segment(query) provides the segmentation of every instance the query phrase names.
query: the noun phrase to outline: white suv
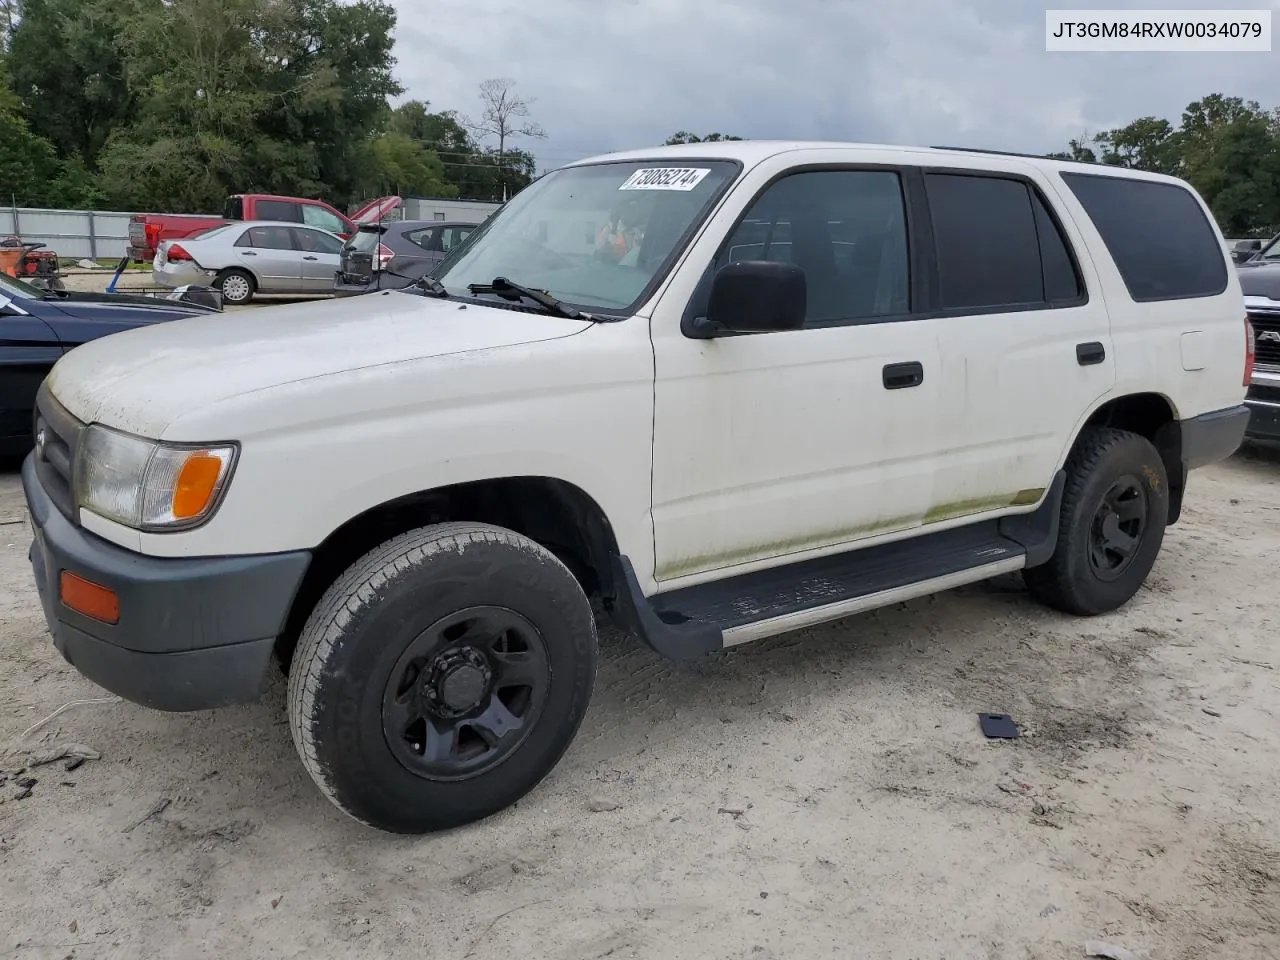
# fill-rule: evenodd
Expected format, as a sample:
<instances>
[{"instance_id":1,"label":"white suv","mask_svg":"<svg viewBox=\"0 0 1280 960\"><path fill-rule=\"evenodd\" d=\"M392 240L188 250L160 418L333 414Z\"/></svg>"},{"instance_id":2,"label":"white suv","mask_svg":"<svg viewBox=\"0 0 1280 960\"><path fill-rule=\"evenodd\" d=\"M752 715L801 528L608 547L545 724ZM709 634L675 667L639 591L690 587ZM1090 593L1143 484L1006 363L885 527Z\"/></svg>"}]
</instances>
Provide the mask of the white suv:
<instances>
[{"instance_id":1,"label":"white suv","mask_svg":"<svg viewBox=\"0 0 1280 960\"><path fill-rule=\"evenodd\" d=\"M106 688L161 710L196 710L258 697L274 656L289 672L288 717L300 755L322 792L353 817L388 831L424 832L475 820L514 803L550 771L575 735L592 691L598 651L593 599L661 655L683 658L1019 569L1033 597L1076 615L1100 614L1125 604L1141 586L1182 503L1189 469L1229 456L1242 441L1251 350L1240 286L1202 199L1176 178L996 153L840 144L733 142L665 148L592 159L546 174L513 199L414 290L166 323L97 340L67 354L38 397L37 448L22 470L36 537L31 556L55 644L72 664Z\"/></svg>"}]
</instances>

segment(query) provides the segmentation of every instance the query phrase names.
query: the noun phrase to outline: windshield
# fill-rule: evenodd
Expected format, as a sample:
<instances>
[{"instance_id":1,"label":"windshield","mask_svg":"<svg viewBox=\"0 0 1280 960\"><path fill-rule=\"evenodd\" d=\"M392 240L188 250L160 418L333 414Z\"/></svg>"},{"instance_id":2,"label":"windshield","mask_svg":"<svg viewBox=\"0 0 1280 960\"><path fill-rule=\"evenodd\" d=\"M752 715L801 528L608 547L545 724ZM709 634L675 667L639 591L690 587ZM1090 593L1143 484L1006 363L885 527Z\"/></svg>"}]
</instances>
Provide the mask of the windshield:
<instances>
[{"instance_id":1,"label":"windshield","mask_svg":"<svg viewBox=\"0 0 1280 960\"><path fill-rule=\"evenodd\" d=\"M1271 260L1280 259L1280 235L1277 235L1259 251L1254 255L1260 259Z\"/></svg>"},{"instance_id":2,"label":"windshield","mask_svg":"<svg viewBox=\"0 0 1280 960\"><path fill-rule=\"evenodd\" d=\"M0 272L0 296L16 299L41 299L45 298L45 292Z\"/></svg>"},{"instance_id":3,"label":"windshield","mask_svg":"<svg viewBox=\"0 0 1280 960\"><path fill-rule=\"evenodd\" d=\"M686 167L660 161L591 164L562 169L544 176L520 192L457 247L433 274L453 294L465 294L470 284L488 285L497 277L550 293L554 298L587 310L630 311L656 277L661 275L718 196L737 173L739 165L726 161L691 161Z\"/></svg>"}]
</instances>

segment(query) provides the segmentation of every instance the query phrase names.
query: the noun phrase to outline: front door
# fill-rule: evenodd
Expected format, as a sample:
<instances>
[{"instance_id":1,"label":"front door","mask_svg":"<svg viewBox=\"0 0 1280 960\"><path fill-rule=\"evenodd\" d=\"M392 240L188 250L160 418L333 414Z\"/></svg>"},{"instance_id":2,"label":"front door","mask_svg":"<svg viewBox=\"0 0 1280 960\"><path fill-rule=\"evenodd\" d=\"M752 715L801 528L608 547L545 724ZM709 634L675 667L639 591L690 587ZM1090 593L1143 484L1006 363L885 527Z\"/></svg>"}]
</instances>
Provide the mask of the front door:
<instances>
[{"instance_id":1,"label":"front door","mask_svg":"<svg viewBox=\"0 0 1280 960\"><path fill-rule=\"evenodd\" d=\"M703 310L712 271L734 260L788 260L805 269L808 294L807 324L801 330L694 340L681 333L681 303L662 302L651 323L656 366L653 501L656 580L667 590L730 568L777 563L802 554L919 526L932 500L934 451L942 440L937 428L939 350L933 322L912 317L912 288L902 174L897 169L848 169L794 172L764 187L729 233L694 297L689 312Z\"/></svg>"},{"instance_id":2,"label":"front door","mask_svg":"<svg viewBox=\"0 0 1280 960\"><path fill-rule=\"evenodd\" d=\"M336 274L339 268L343 243L338 238L317 230L306 228L293 228L295 242L302 252L301 267L301 291L309 293L325 293L332 292Z\"/></svg>"}]
</instances>

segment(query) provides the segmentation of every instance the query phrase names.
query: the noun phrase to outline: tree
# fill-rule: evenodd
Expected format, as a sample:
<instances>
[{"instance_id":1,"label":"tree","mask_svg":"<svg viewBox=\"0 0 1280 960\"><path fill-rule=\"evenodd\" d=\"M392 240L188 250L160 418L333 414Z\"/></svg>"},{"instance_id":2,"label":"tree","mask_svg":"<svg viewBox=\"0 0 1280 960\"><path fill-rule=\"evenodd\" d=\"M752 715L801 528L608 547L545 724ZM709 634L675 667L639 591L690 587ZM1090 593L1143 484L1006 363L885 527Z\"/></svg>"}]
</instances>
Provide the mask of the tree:
<instances>
[{"instance_id":1,"label":"tree","mask_svg":"<svg viewBox=\"0 0 1280 960\"><path fill-rule=\"evenodd\" d=\"M378 194L414 195L433 197L452 197L457 195L458 188L447 181L444 167L436 153L425 148L421 143L401 132L390 130L373 141L372 154L374 161L372 191Z\"/></svg>"},{"instance_id":2,"label":"tree","mask_svg":"<svg viewBox=\"0 0 1280 960\"><path fill-rule=\"evenodd\" d=\"M1091 138L1087 135L1083 135L1079 138L1069 141L1068 150L1045 154L1047 158L1092 163L1098 162L1095 151L1087 144L1091 142Z\"/></svg>"},{"instance_id":3,"label":"tree","mask_svg":"<svg viewBox=\"0 0 1280 960\"><path fill-rule=\"evenodd\" d=\"M683 130L670 136L664 141L664 145L671 145L710 142L741 141L743 138L737 136L714 133L704 136L699 136Z\"/></svg>"},{"instance_id":4,"label":"tree","mask_svg":"<svg viewBox=\"0 0 1280 960\"><path fill-rule=\"evenodd\" d=\"M123 53L117 41L130 19L160 5L160 0L24 0L21 17L11 35L9 66L14 91L23 102L22 112L33 132L50 140L61 156L77 155L86 167L92 169L112 130L132 122L136 116L136 99L128 83Z\"/></svg>"},{"instance_id":5,"label":"tree","mask_svg":"<svg viewBox=\"0 0 1280 960\"><path fill-rule=\"evenodd\" d=\"M532 153L509 147L500 155L497 150L479 145L474 141L464 122L455 111L431 112L427 102L413 100L400 105L392 112L389 129L410 137L425 148L436 152L444 169L446 181L456 189L456 195L469 199L502 201L504 188L508 193L517 192L533 180L536 170L536 163Z\"/></svg>"},{"instance_id":6,"label":"tree","mask_svg":"<svg viewBox=\"0 0 1280 960\"><path fill-rule=\"evenodd\" d=\"M1181 165L1180 150L1180 135L1167 120L1144 116L1123 127L1097 135L1095 141L1101 149L1101 163L1173 175L1177 175Z\"/></svg>"},{"instance_id":7,"label":"tree","mask_svg":"<svg viewBox=\"0 0 1280 960\"><path fill-rule=\"evenodd\" d=\"M20 206L61 207L89 205L102 199L93 178L76 157L60 161L53 143L33 132L20 112L21 102L9 88L4 70L4 62L0 60L0 192L0 204L15 203Z\"/></svg>"},{"instance_id":8,"label":"tree","mask_svg":"<svg viewBox=\"0 0 1280 960\"><path fill-rule=\"evenodd\" d=\"M497 138L497 163L504 201L507 193L505 163L507 141L516 136L521 136L541 139L546 137L546 133L540 125L527 119L534 101L520 96L515 92L515 81L504 78L487 79L479 85L482 111L478 120L469 121L468 125L479 140Z\"/></svg>"},{"instance_id":9,"label":"tree","mask_svg":"<svg viewBox=\"0 0 1280 960\"><path fill-rule=\"evenodd\" d=\"M1118 129L1070 141L1069 150L1049 156L1128 167L1179 176L1191 183L1208 203L1223 233L1234 236L1271 235L1280 229L1280 111L1263 109L1258 103L1214 93L1188 105L1177 128L1168 120L1146 116Z\"/></svg>"},{"instance_id":10,"label":"tree","mask_svg":"<svg viewBox=\"0 0 1280 960\"><path fill-rule=\"evenodd\" d=\"M391 77L394 10L381 0L167 0L132 20L122 39L130 82L139 92L138 121L115 131L101 159L104 184L120 205L142 206L180 211L219 211L228 192L265 191L324 197L341 206L358 198L377 158L373 144L388 118L387 98L401 90Z\"/></svg>"}]
</instances>

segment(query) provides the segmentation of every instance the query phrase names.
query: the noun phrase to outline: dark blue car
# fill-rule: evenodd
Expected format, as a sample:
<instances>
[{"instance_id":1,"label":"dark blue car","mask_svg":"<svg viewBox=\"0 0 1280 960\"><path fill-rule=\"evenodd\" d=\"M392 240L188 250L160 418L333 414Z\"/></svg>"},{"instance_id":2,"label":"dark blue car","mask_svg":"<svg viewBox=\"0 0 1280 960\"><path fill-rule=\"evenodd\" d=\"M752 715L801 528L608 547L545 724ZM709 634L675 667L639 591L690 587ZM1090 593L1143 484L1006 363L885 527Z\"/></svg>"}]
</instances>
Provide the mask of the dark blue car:
<instances>
[{"instance_id":1,"label":"dark blue car","mask_svg":"<svg viewBox=\"0 0 1280 960\"><path fill-rule=\"evenodd\" d=\"M32 447L33 406L38 387L58 359L70 349L94 339L131 328L216 311L214 307L140 296L44 291L0 273L0 457L22 456Z\"/></svg>"}]
</instances>

